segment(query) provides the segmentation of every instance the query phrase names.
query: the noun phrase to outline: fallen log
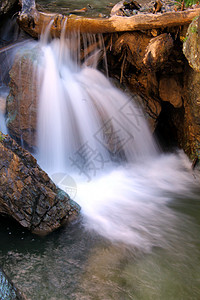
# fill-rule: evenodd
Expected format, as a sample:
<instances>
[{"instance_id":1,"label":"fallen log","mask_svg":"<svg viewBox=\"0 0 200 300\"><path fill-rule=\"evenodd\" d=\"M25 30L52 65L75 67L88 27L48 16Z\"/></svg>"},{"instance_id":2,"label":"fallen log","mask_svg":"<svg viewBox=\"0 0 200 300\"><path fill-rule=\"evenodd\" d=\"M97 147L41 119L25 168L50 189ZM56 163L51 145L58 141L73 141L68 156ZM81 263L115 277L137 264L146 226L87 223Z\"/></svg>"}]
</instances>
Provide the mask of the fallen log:
<instances>
[{"instance_id":1,"label":"fallen log","mask_svg":"<svg viewBox=\"0 0 200 300\"><path fill-rule=\"evenodd\" d=\"M56 37L60 36L62 29L65 28L66 32L80 31L82 33L108 33L128 31L145 30L156 28L163 28L180 26L189 24L194 18L200 14L200 8L190 9L183 11L173 12L169 12L161 14L140 14L129 17L114 16L107 19L103 18L87 18L73 15L65 16L60 14L56 14L40 12L35 8L33 8L27 13L21 12L18 19L18 22L21 28L32 36L38 38L44 30L49 24L50 28L50 34Z\"/></svg>"}]
</instances>

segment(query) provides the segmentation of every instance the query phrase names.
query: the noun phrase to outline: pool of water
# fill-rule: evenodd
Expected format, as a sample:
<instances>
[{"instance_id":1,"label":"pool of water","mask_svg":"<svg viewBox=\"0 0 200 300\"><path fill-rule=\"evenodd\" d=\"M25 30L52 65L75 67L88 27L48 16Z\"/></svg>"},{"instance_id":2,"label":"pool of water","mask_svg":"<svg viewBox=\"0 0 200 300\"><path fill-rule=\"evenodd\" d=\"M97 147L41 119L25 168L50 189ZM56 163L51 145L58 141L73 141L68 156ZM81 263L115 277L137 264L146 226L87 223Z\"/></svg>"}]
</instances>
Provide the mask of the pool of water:
<instances>
[{"instance_id":1,"label":"pool of water","mask_svg":"<svg viewBox=\"0 0 200 300\"><path fill-rule=\"evenodd\" d=\"M200 207L198 192L195 199L175 199L168 207L175 217L173 225L173 230L169 228L170 234L166 234L165 247L153 247L147 251L120 243L112 243L92 232L87 231L83 228L81 219L69 227L63 228L44 238L36 237L15 224L1 219L0 234L1 245L0 250L0 265L18 287L26 294L27 298L32 300L45 299L57 300L72 299L80 300L99 299L107 300L111 299L122 300L130 299L139 300L173 300L177 299L188 300L200 299L200 227L199 211Z\"/></svg>"},{"instance_id":2,"label":"pool of water","mask_svg":"<svg viewBox=\"0 0 200 300\"><path fill-rule=\"evenodd\" d=\"M65 14L69 14L71 13L89 17L100 17L104 16L105 17L110 15L110 12L112 8L115 4L119 2L118 0L108 1L110 0L88 0L90 1L82 0L65 1L63 0L50 1L42 0L37 0L36 3L39 4L39 8L42 9L49 11Z\"/></svg>"}]
</instances>

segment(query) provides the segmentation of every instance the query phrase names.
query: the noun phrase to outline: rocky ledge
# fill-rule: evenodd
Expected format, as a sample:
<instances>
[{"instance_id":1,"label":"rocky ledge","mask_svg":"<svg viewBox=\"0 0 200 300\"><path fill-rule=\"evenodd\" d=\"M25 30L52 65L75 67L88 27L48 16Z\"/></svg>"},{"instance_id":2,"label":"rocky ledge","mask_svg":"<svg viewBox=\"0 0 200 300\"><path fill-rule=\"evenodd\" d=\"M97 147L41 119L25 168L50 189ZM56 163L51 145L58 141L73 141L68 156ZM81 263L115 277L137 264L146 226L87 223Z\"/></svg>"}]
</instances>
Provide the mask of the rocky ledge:
<instances>
[{"instance_id":1,"label":"rocky ledge","mask_svg":"<svg viewBox=\"0 0 200 300\"><path fill-rule=\"evenodd\" d=\"M44 171L39 167L35 158L30 153L19 146L14 140L7 136L1 135L0 138L0 214L10 216L19 222L22 226L27 228L33 233L41 235L45 235L60 227L60 226L77 218L80 208L78 204L71 200L67 194L56 186Z\"/></svg>"}]
</instances>

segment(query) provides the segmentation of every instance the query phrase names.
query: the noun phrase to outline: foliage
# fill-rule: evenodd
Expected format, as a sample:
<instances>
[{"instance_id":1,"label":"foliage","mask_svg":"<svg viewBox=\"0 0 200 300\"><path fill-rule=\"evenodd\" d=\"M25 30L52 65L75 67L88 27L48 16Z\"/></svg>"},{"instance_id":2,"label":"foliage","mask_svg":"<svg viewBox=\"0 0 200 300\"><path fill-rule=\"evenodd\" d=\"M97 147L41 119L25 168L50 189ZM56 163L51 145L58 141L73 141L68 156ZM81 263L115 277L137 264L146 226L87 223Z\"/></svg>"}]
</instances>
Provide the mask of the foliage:
<instances>
[{"instance_id":1,"label":"foliage","mask_svg":"<svg viewBox=\"0 0 200 300\"><path fill-rule=\"evenodd\" d=\"M4 137L4 136L0 130L0 142L3 141Z\"/></svg>"},{"instance_id":2,"label":"foliage","mask_svg":"<svg viewBox=\"0 0 200 300\"><path fill-rule=\"evenodd\" d=\"M198 3L200 1L196 0L177 0L177 4L179 5L183 4L181 3L184 2L185 7L189 7L193 5Z\"/></svg>"},{"instance_id":3,"label":"foliage","mask_svg":"<svg viewBox=\"0 0 200 300\"><path fill-rule=\"evenodd\" d=\"M197 33L198 31L196 26L192 26L190 29L191 33Z\"/></svg>"},{"instance_id":4,"label":"foliage","mask_svg":"<svg viewBox=\"0 0 200 300\"><path fill-rule=\"evenodd\" d=\"M189 36L183 37L185 36L180 36L181 43L182 41L183 43L187 41L188 37Z\"/></svg>"}]
</instances>

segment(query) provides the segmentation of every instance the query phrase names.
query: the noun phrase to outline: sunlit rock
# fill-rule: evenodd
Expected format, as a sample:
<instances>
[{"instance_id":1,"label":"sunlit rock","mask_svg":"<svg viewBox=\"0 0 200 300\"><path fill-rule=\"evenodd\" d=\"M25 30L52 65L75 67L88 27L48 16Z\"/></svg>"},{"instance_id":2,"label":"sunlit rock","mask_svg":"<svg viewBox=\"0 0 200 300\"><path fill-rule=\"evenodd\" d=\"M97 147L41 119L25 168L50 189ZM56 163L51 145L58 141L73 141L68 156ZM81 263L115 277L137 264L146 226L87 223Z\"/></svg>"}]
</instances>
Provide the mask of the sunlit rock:
<instances>
[{"instance_id":1,"label":"sunlit rock","mask_svg":"<svg viewBox=\"0 0 200 300\"><path fill-rule=\"evenodd\" d=\"M119 37L113 46L113 52L115 55L123 53L123 51L127 51L127 58L126 56L127 61L131 63L133 65L138 69L142 69L144 66L143 61L146 49L151 39L152 38L147 36L147 35L140 32L134 32L130 33L125 33Z\"/></svg>"},{"instance_id":2,"label":"sunlit rock","mask_svg":"<svg viewBox=\"0 0 200 300\"><path fill-rule=\"evenodd\" d=\"M183 52L185 55L189 63L189 64L195 71L200 72L200 17L196 17L191 23L188 28L187 33L183 46Z\"/></svg>"},{"instance_id":3,"label":"sunlit rock","mask_svg":"<svg viewBox=\"0 0 200 300\"><path fill-rule=\"evenodd\" d=\"M170 34L165 33L151 39L146 49L146 52L143 61L144 65L148 68L154 69L158 69L167 61L170 54L173 48L173 40Z\"/></svg>"},{"instance_id":4,"label":"sunlit rock","mask_svg":"<svg viewBox=\"0 0 200 300\"><path fill-rule=\"evenodd\" d=\"M183 147L189 156L193 158L200 157L200 91L200 72L197 72L192 69L188 67L186 74L185 72L184 85L184 103L185 111L184 122L183 143Z\"/></svg>"},{"instance_id":5,"label":"sunlit rock","mask_svg":"<svg viewBox=\"0 0 200 300\"><path fill-rule=\"evenodd\" d=\"M154 73L142 73L137 76L134 73L131 77L129 82L130 86L130 89L135 92L140 90L142 92L142 96L141 97L137 97L136 99L140 104L142 106L149 125L152 132L154 131L157 123L157 120L160 114L161 110L161 102L157 96L158 90L158 83L156 77Z\"/></svg>"}]
</instances>

